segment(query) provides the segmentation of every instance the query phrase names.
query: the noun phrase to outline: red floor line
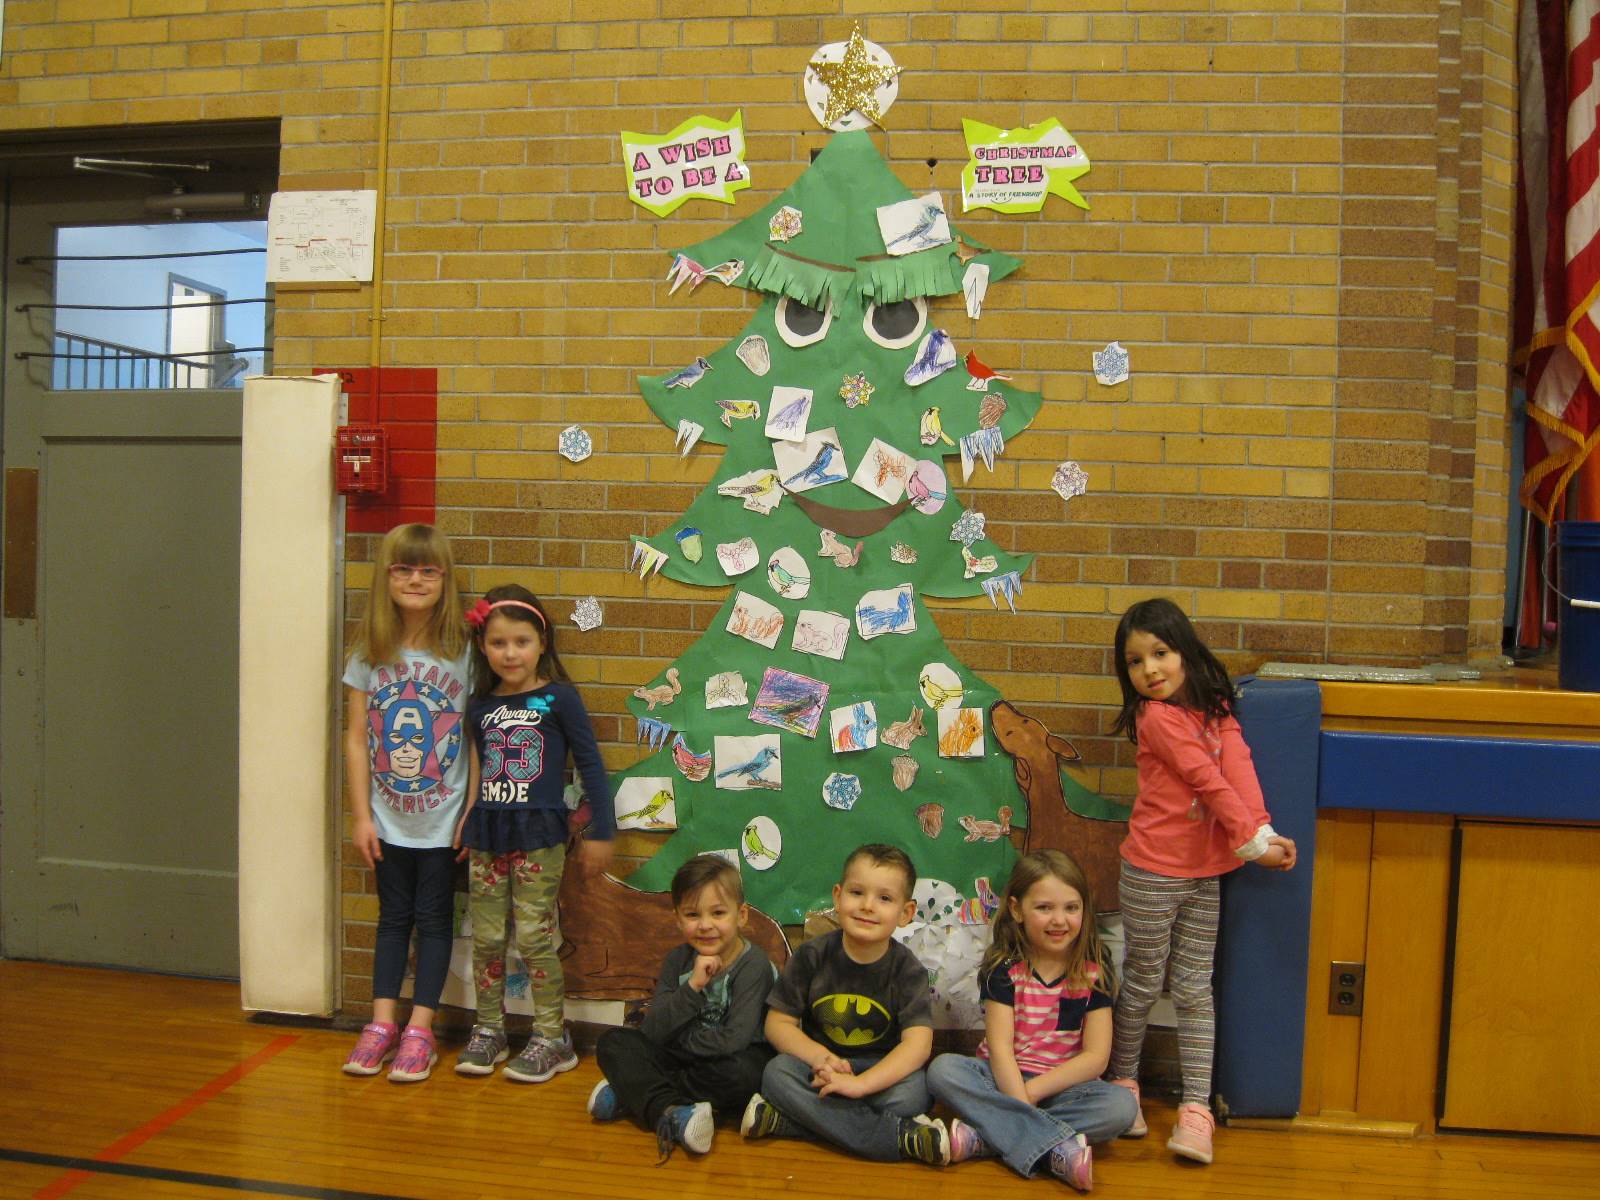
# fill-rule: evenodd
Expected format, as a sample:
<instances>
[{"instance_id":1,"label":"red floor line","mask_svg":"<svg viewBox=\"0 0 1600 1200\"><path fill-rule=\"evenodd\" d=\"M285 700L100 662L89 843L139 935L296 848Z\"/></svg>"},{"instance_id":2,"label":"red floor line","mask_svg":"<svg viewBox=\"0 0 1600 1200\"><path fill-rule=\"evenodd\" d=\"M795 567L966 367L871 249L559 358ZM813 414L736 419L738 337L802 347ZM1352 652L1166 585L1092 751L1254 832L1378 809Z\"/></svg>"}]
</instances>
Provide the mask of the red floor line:
<instances>
[{"instance_id":1,"label":"red floor line","mask_svg":"<svg viewBox=\"0 0 1600 1200\"><path fill-rule=\"evenodd\" d=\"M219 1075L179 1102L92 1156L96 1161L115 1162L211 1100L299 1040L299 1035L284 1035L276 1038L255 1054ZM34 1193L33 1200L57 1200L94 1176L89 1172L72 1169Z\"/></svg>"}]
</instances>

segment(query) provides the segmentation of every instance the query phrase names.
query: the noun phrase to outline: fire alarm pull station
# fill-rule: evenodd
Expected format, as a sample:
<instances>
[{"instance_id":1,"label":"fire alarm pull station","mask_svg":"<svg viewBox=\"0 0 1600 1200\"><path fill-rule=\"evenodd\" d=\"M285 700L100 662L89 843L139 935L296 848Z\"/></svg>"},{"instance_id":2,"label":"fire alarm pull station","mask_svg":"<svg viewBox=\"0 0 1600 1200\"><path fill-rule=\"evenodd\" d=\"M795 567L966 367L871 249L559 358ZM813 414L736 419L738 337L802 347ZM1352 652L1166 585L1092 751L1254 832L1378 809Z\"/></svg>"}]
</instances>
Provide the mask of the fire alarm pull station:
<instances>
[{"instance_id":1,"label":"fire alarm pull station","mask_svg":"<svg viewBox=\"0 0 1600 1200\"><path fill-rule=\"evenodd\" d=\"M378 494L386 491L388 479L388 445L387 432L383 427L375 425L347 425L337 428L335 449L336 489L342 495Z\"/></svg>"}]
</instances>

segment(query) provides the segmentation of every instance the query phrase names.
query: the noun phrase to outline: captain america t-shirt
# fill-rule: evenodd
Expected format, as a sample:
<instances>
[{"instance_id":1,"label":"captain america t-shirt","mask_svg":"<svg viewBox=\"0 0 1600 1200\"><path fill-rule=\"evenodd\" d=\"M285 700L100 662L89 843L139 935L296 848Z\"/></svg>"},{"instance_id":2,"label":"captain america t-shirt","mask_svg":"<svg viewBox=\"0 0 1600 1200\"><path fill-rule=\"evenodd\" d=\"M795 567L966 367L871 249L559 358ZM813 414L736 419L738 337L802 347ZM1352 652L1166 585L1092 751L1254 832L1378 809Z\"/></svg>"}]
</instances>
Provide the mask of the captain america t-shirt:
<instances>
[{"instance_id":1,"label":"captain america t-shirt","mask_svg":"<svg viewBox=\"0 0 1600 1200\"><path fill-rule=\"evenodd\" d=\"M424 651L401 650L393 660L375 667L358 655L351 655L342 683L366 693L372 817L379 839L390 844L418 849L450 847L464 803L469 768L462 720L468 694L469 648L453 661L442 660Z\"/></svg>"}]
</instances>

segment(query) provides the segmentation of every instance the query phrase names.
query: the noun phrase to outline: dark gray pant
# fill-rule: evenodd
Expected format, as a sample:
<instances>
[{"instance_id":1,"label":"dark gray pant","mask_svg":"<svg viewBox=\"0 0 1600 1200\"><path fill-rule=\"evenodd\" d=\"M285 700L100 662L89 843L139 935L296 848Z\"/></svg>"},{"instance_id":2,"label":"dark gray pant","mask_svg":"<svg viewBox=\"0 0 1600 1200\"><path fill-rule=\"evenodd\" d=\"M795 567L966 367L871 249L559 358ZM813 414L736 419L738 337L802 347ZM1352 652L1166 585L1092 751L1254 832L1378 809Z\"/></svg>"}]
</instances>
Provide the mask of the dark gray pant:
<instances>
[{"instance_id":1,"label":"dark gray pant","mask_svg":"<svg viewBox=\"0 0 1600 1200\"><path fill-rule=\"evenodd\" d=\"M764 1067L772 1053L764 1043L756 1043L734 1055L701 1059L652 1042L635 1028L616 1028L601 1034L595 1055L602 1072L618 1098L621 1109L653 1129L669 1107L709 1101L718 1115L738 1117L760 1086Z\"/></svg>"}]
</instances>

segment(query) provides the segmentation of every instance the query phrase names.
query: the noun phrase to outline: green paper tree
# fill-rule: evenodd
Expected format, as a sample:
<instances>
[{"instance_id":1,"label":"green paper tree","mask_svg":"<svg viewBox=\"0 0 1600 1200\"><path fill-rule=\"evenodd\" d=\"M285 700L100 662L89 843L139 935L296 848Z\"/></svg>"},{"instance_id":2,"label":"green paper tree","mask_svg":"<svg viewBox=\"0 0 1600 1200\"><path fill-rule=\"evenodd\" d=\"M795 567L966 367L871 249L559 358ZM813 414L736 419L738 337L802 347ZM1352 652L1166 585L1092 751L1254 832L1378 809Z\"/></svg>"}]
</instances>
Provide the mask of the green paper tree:
<instances>
[{"instance_id":1,"label":"green paper tree","mask_svg":"<svg viewBox=\"0 0 1600 1200\"><path fill-rule=\"evenodd\" d=\"M994 740L987 713L1000 694L953 656L922 599L983 596L983 582L1026 569L1030 558L1005 554L984 536L965 548L951 533L964 512L945 467L963 437L985 426L1008 441L1032 423L1041 397L996 380L979 392L962 364L913 387L904 378L927 334L941 324L937 297L960 297L967 258L988 268L991 284L1015 271L1018 261L980 246L951 225L952 242L896 257L887 253L876 210L912 198L883 162L867 132L838 133L795 183L763 209L682 255L766 296L747 327L731 342L702 356L708 366L690 386L668 386L674 375L641 378L641 394L670 430L689 420L704 428L699 443L726 446L721 468L679 521L643 543L667 558L661 571L677 581L728 590L728 599L703 636L671 665L682 689L667 702L629 701L634 717L672 726L662 747L613 779L669 777L678 827L629 881L644 890L665 890L676 868L698 852L743 848L747 899L783 923L828 907L843 857L858 844L887 841L908 851L923 877L942 879L972 897L978 876L1001 882L1015 858L1001 810L1018 826L1027 822L1009 758ZM847 478L802 490L809 478L777 458L795 453L767 433L766 420L796 395L773 388L811 390L808 434L832 428L850 476L868 459L895 493L895 469L929 460L907 495L891 503ZM768 667L825 683L829 691L814 738L750 718ZM718 777L741 765L734 753L715 755L718 738L777 737L779 762L755 768L757 780L781 778L781 787L718 788ZM829 712L866 701L875 707L878 744L869 750L834 752ZM929 699L964 710L982 722L981 757L941 756L938 713ZM797 625L815 625L807 610L843 615L852 628L841 660L793 648ZM728 631L744 596L774 607L784 622L771 650ZM747 683L749 704L707 708L705 684L710 677L736 669ZM754 569L730 578L717 549L748 537L757 547ZM872 592L865 620L889 622L910 611L915 630L862 637L856 610ZM824 801L825 782L834 774L856 776L860 795L848 809ZM809 591L798 599L792 570L767 568L775 551L794 549L809 574ZM918 710L926 732L902 751L882 738ZM785 241L774 240L769 222L784 208L799 210L801 231ZM844 378L858 374L873 386L869 400L851 407L840 394ZM754 335L765 341L771 369L760 375L747 364ZM916 775L905 791L895 785L896 758L914 759ZM923 445L928 410L937 408L944 437ZM698 782L685 775L709 754L713 769ZM827 460L811 478L826 478L840 456L817 449ZM718 488L743 478L745 495L722 495ZM822 556L825 528L843 552ZM764 513L746 506L751 496L777 505ZM834 781L834 800L847 803L849 787ZM793 489L771 494L772 473ZM672 695L667 672L651 683ZM774 828L782 845L765 845Z\"/></svg>"}]
</instances>

